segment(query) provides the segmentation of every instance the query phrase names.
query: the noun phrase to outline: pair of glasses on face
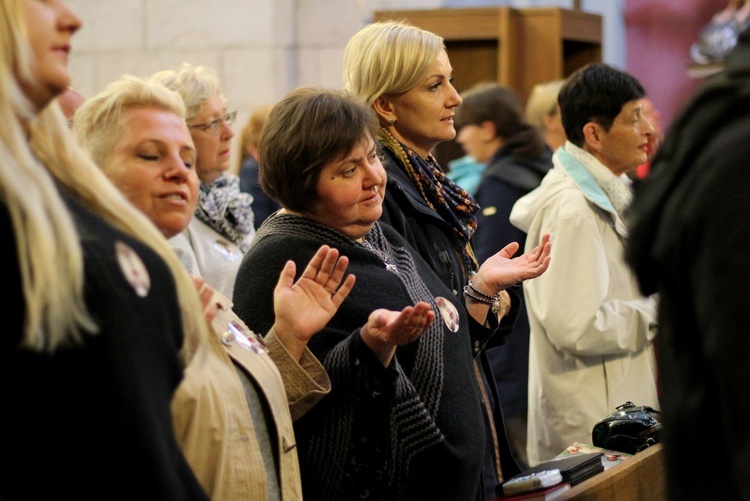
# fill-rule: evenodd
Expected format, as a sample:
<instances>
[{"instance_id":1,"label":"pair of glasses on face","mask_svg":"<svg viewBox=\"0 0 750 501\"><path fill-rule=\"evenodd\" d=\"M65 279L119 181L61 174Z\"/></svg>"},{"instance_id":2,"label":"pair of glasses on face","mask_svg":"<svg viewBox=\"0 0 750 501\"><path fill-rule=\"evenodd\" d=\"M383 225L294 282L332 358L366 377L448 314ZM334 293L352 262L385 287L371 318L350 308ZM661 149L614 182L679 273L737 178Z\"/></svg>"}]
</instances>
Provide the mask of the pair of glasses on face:
<instances>
[{"instance_id":1,"label":"pair of glasses on face","mask_svg":"<svg viewBox=\"0 0 750 501\"><path fill-rule=\"evenodd\" d=\"M218 134L223 125L231 126L236 119L237 111L233 111L215 119L209 123L188 125L188 128L200 130L214 135Z\"/></svg>"}]
</instances>

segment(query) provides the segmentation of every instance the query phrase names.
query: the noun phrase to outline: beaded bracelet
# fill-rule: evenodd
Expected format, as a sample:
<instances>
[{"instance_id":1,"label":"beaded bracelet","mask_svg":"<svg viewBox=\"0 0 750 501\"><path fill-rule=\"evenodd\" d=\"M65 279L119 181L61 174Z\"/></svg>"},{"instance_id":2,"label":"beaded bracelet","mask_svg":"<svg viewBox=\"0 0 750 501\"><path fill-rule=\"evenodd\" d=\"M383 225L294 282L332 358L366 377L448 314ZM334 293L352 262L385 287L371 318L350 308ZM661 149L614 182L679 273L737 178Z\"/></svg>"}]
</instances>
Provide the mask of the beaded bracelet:
<instances>
[{"instance_id":1,"label":"beaded bracelet","mask_svg":"<svg viewBox=\"0 0 750 501\"><path fill-rule=\"evenodd\" d=\"M463 289L463 293L467 296L479 302L490 305L492 313L496 315L499 310L501 305L500 298L500 294L498 293L493 296L490 296L480 291L474 286L470 280L468 283Z\"/></svg>"}]
</instances>

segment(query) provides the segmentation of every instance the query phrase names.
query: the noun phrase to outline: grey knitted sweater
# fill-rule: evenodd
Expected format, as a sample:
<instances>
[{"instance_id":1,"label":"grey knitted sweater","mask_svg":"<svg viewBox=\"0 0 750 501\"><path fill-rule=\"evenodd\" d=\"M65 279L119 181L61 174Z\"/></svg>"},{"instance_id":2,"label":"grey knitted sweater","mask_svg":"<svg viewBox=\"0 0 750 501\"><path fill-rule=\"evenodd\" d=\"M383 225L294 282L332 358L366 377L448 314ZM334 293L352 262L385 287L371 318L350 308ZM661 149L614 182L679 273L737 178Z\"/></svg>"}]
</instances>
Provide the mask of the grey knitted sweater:
<instances>
[{"instance_id":1,"label":"grey knitted sweater","mask_svg":"<svg viewBox=\"0 0 750 501\"><path fill-rule=\"evenodd\" d=\"M287 259L295 261L299 275L321 244L331 245L350 258L348 272L357 275L355 287L327 327L313 338L309 347L325 366L332 381L332 393L295 424L299 448L305 500L351 500L367 494L368 499L409 500L426 499L461 500L474 499L478 488L485 434L478 387L473 372L470 330L483 337L492 333L471 319L462 304L399 235L389 227L376 224L366 238L370 246L362 245L334 230L299 216L277 214L265 221L239 270L234 293L235 310L255 332L266 332L274 321L272 295L279 273ZM437 312L435 322L417 342L399 348L391 365L385 369L362 341L358 331L375 308L397 310L424 300ZM438 311L436 300L441 297L454 306L459 318L459 330L454 333Z\"/></svg>"}]
</instances>

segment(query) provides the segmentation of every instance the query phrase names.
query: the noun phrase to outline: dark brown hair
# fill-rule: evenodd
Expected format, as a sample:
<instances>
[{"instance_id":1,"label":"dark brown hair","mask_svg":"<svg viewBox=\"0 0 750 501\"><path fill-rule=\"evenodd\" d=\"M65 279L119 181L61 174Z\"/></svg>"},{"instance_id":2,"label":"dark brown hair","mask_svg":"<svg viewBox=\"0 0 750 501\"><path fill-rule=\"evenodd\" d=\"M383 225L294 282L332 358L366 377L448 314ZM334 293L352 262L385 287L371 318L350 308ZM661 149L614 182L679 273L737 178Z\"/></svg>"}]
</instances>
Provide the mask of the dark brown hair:
<instances>
[{"instance_id":1,"label":"dark brown hair","mask_svg":"<svg viewBox=\"0 0 750 501\"><path fill-rule=\"evenodd\" d=\"M493 82L482 82L465 91L461 95L463 102L456 110L456 123L457 129L469 125L479 125L487 121L491 122L494 126L496 136L502 138L504 147L509 149L513 154L522 158L534 159L541 155L547 145L537 129L525 121L523 104L517 93L513 90Z\"/></svg>"},{"instance_id":2,"label":"dark brown hair","mask_svg":"<svg viewBox=\"0 0 750 501\"><path fill-rule=\"evenodd\" d=\"M345 91L312 87L301 87L291 92L273 107L259 141L259 154L260 160L259 179L262 189L283 207L296 212L307 212L318 200L316 188L321 170L329 162L349 153L354 147L368 137L376 138L378 122L374 111L362 101Z\"/></svg>"}]
</instances>

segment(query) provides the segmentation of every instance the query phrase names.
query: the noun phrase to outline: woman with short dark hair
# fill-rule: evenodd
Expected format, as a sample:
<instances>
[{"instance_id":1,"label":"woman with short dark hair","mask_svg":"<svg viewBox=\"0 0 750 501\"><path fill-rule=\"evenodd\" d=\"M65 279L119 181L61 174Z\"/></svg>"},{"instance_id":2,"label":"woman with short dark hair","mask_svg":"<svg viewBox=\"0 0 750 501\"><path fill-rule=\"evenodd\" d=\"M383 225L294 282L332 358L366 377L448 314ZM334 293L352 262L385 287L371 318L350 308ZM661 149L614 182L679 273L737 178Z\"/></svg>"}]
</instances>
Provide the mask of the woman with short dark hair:
<instances>
[{"instance_id":1,"label":"woman with short dark hair","mask_svg":"<svg viewBox=\"0 0 750 501\"><path fill-rule=\"evenodd\" d=\"M386 176L375 140L377 121L367 105L344 91L304 88L295 90L274 106L260 141L261 182L265 190L280 202L283 209L265 221L239 270L234 294L235 310L252 329L262 333L273 322L272 299L267 287L287 259L302 263L322 244L332 245L349 257L349 269L359 281L328 325L311 339L309 346L331 377L332 392L294 425L299 445L305 499L348 500L364 497L393 500L429 499L460 500L473 499L479 487L485 438L480 393L474 374L472 336L490 337L497 328L483 325L491 301L483 296L484 314L471 313L397 232L377 222L382 212ZM517 280L536 277L548 267L550 246L546 242L532 252L513 260L502 254L502 279L508 287Z\"/></svg>"}]
</instances>

